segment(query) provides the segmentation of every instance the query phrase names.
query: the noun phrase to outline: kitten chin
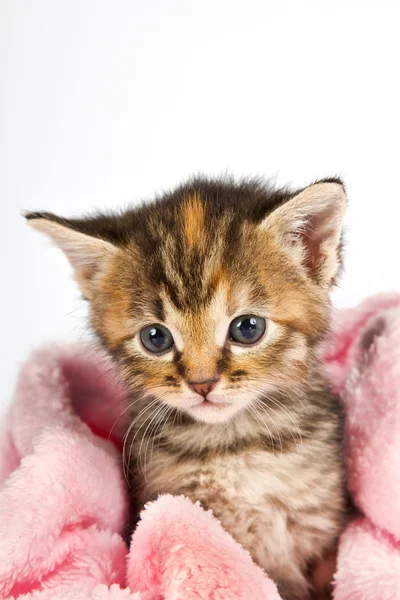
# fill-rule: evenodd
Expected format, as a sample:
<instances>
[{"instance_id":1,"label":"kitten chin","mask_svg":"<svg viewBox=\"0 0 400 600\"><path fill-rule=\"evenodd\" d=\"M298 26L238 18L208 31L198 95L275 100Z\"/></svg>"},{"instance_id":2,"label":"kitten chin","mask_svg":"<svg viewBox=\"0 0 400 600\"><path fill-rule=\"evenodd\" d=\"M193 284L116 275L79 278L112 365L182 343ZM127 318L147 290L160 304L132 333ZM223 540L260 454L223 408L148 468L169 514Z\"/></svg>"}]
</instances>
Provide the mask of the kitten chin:
<instances>
[{"instance_id":1,"label":"kitten chin","mask_svg":"<svg viewBox=\"0 0 400 600\"><path fill-rule=\"evenodd\" d=\"M346 202L343 185L338 179L324 179L302 190L276 189L259 180L245 180L196 178L151 202L115 215L99 214L79 220L38 212L25 215L32 226L48 235L66 254L81 292L89 302L91 327L117 364L132 397L124 461L129 463L134 510L161 493L184 494L212 510L229 532L278 583L285 600L306 600L312 596L312 572L333 550L346 518L344 472L341 454L342 418L339 403L324 381L316 359L316 347L330 329L330 291L342 267L342 225Z\"/></svg>"},{"instance_id":2,"label":"kitten chin","mask_svg":"<svg viewBox=\"0 0 400 600\"><path fill-rule=\"evenodd\" d=\"M221 423L225 423L231 419L241 408L232 402L227 402L221 399L217 398L213 398L202 400L198 403L193 404L185 410L197 421L212 424Z\"/></svg>"}]
</instances>

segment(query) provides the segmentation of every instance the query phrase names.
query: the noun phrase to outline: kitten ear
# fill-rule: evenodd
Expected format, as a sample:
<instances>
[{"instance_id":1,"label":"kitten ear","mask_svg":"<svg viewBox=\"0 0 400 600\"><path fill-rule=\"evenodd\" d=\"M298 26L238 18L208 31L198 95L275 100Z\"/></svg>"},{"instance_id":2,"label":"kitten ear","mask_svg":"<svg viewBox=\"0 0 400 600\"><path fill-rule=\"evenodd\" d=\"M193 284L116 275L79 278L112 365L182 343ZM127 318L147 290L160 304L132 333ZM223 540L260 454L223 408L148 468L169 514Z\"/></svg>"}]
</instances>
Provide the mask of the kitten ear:
<instances>
[{"instance_id":1,"label":"kitten ear","mask_svg":"<svg viewBox=\"0 0 400 600\"><path fill-rule=\"evenodd\" d=\"M75 278L84 297L90 301L93 297L98 277L103 273L109 260L117 251L117 246L103 239L76 230L69 226L68 221L47 213L32 213L25 215L30 226L39 231L46 234L65 254L73 268Z\"/></svg>"},{"instance_id":2,"label":"kitten ear","mask_svg":"<svg viewBox=\"0 0 400 600\"><path fill-rule=\"evenodd\" d=\"M341 247L341 236L346 205L346 196L342 182L325 181L314 184L297 194L266 217L262 224L263 228L277 237L279 243L284 249L307 273L313 280L323 285L329 285L333 283L341 265L340 251Z\"/></svg>"}]
</instances>

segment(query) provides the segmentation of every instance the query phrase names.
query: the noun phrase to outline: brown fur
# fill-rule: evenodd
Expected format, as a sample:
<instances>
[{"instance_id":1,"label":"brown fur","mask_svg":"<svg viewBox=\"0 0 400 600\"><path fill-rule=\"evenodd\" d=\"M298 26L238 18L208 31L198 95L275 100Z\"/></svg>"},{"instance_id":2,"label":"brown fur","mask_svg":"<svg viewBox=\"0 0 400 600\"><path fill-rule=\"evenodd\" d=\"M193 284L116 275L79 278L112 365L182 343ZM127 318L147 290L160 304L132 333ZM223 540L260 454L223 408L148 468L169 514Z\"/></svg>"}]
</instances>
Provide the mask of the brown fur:
<instances>
[{"instance_id":1,"label":"brown fur","mask_svg":"<svg viewBox=\"0 0 400 600\"><path fill-rule=\"evenodd\" d=\"M345 486L341 452L342 419L339 405L321 376L315 349L328 330L330 318L329 290L341 265L340 221L344 204L340 181L326 180L300 193L274 189L258 182L215 181L196 179L152 203L116 216L99 216L87 219L64 219L45 213L34 213L27 217L63 247L75 269L78 281L91 301L91 326L118 363L122 376L132 391L131 419L128 430L125 455L136 509L160 493L184 494L212 509L224 526L280 584L281 596L289 600L305 600L311 597L313 569L320 588L325 586L321 561L333 550L345 519ZM223 422L200 422L185 408L183 400L189 393L188 382L218 379L221 391L238 410ZM267 331L254 347L240 348L228 338L229 324L237 315L254 314L266 318ZM165 355L153 356L141 346L139 334L144 326L161 322L173 332L175 344ZM89 261L71 252L77 232L90 238L90 283L81 280ZM101 240L102 261L93 261L93 253Z\"/></svg>"}]
</instances>

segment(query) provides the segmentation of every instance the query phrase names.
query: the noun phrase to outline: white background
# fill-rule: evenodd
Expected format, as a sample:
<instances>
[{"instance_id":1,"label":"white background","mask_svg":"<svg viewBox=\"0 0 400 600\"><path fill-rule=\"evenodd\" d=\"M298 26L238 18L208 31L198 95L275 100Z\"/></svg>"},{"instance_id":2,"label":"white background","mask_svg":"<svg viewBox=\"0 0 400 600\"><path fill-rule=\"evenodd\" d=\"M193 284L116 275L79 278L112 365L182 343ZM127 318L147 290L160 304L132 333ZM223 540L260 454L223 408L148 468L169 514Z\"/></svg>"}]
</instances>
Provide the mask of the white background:
<instances>
[{"instance_id":1,"label":"white background","mask_svg":"<svg viewBox=\"0 0 400 600\"><path fill-rule=\"evenodd\" d=\"M1 228L1 288L0 407L10 399L18 365L43 340L85 336L84 311L64 256L23 223L21 209L44 209L66 215L78 215L94 208L122 207L171 186L194 172L273 175L280 183L306 184L318 177L340 174L346 180L350 202L347 218L347 271L334 298L337 306L350 305L377 291L400 289L399 191L398 182L400 131L399 57L399 3L394 0L313 0L185 0L46 0L2 0L0 4L1 83L0 178Z\"/></svg>"}]
</instances>

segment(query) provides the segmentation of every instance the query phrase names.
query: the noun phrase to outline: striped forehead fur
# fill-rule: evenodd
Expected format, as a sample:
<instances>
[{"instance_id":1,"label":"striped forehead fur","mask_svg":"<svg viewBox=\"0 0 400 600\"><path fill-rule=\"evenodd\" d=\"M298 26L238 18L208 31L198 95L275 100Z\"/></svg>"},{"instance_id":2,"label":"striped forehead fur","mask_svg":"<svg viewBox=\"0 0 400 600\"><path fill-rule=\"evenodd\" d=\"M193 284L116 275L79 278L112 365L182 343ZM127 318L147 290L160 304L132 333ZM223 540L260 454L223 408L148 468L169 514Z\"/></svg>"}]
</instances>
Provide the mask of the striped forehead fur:
<instances>
[{"instance_id":1,"label":"striped forehead fur","mask_svg":"<svg viewBox=\"0 0 400 600\"><path fill-rule=\"evenodd\" d=\"M195 304L208 302L221 275L221 264L231 269L237 262L238 252L242 249L240 242L249 226L259 223L272 211L294 196L295 192L284 189L278 189L260 180L245 180L236 182L232 179L214 179L194 178L187 183L149 203L128 210L120 214L103 214L81 219L66 219L45 213L31 213L28 219L46 218L80 232L106 240L122 248L129 248L146 266L148 282L156 286L162 285L168 292L173 302L182 309L190 310ZM253 270L257 266L248 264ZM261 290L252 290L256 294Z\"/></svg>"},{"instance_id":2,"label":"striped forehead fur","mask_svg":"<svg viewBox=\"0 0 400 600\"><path fill-rule=\"evenodd\" d=\"M309 333L315 324L323 326L324 317L317 308L323 301L318 289L310 287L298 271L282 254L279 247L256 228L267 215L299 193L276 188L258 180L236 182L231 179L208 179L196 178L149 203L130 209L119 215L102 215L81 219L65 219L45 213L31 213L27 219L47 219L76 231L109 241L121 249L120 258L114 261L118 268L118 283L112 273L108 273L108 295L112 298L112 287L118 287L119 303L126 307L126 312L141 312L150 308L162 318L163 310L160 292L166 293L171 302L181 311L195 311L210 302L222 282L229 287L231 296L238 291L233 289L241 285L254 305L266 303L267 299L274 307L275 316L279 321L294 325ZM307 307L311 295L315 299L312 319ZM339 180L323 180L327 182L339 183ZM117 315L110 321L119 321Z\"/></svg>"}]
</instances>

